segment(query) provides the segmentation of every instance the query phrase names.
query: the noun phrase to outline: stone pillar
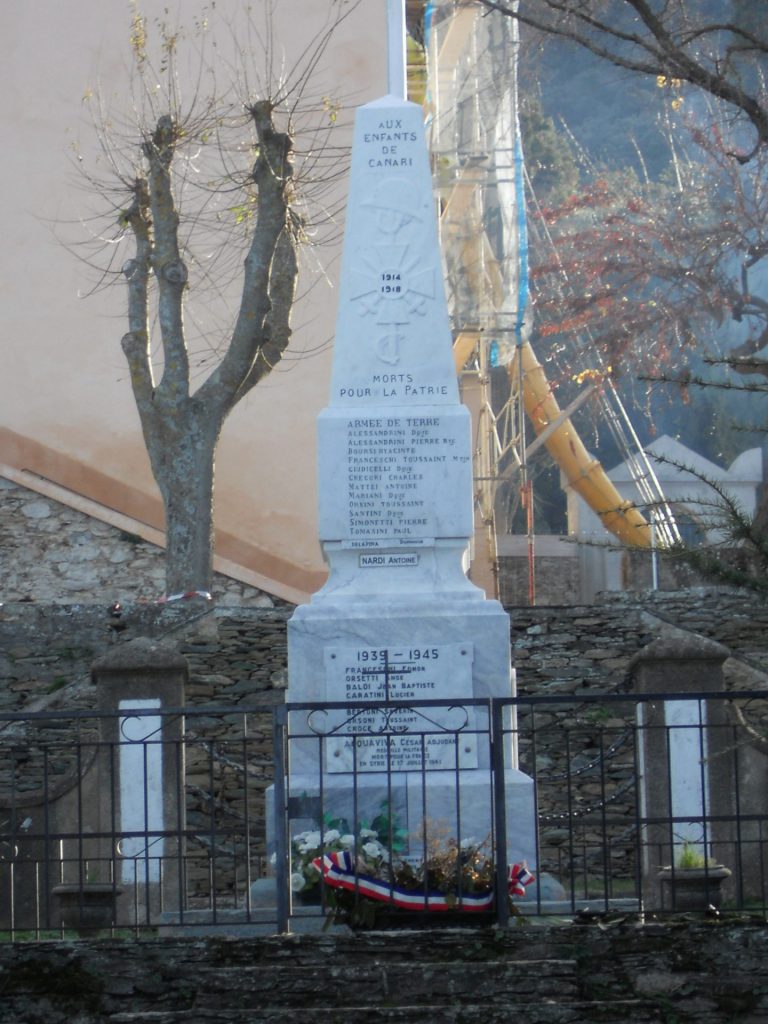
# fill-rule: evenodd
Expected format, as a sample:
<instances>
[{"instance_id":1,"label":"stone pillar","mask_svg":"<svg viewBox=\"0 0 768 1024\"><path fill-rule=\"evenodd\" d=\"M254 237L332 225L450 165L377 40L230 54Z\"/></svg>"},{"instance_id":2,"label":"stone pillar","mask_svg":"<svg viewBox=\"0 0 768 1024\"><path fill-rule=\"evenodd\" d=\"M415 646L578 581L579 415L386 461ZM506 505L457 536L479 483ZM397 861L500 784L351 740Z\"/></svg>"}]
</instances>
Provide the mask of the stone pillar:
<instances>
[{"instance_id":1,"label":"stone pillar","mask_svg":"<svg viewBox=\"0 0 768 1024\"><path fill-rule=\"evenodd\" d=\"M638 694L664 694L659 699L641 703L638 708L640 775L640 799L643 887L645 909L660 907L661 893L658 869L674 863L686 843L701 854L729 866L736 858L734 819L735 812L733 731L724 700L706 700L706 694L724 692L723 663L730 654L724 646L699 636L682 634L652 642L640 651L630 664Z\"/></svg>"},{"instance_id":2,"label":"stone pillar","mask_svg":"<svg viewBox=\"0 0 768 1024\"><path fill-rule=\"evenodd\" d=\"M118 923L132 922L136 906L143 924L162 908L165 912L179 908L182 894L185 819L183 715L166 712L183 707L188 676L188 662L169 643L140 638L118 645L92 665L92 677L98 689L98 709L105 716L100 718L100 754L92 791L92 803L97 819L94 830L100 838L99 855L103 868L111 867L116 882L125 888Z\"/></svg>"}]
</instances>

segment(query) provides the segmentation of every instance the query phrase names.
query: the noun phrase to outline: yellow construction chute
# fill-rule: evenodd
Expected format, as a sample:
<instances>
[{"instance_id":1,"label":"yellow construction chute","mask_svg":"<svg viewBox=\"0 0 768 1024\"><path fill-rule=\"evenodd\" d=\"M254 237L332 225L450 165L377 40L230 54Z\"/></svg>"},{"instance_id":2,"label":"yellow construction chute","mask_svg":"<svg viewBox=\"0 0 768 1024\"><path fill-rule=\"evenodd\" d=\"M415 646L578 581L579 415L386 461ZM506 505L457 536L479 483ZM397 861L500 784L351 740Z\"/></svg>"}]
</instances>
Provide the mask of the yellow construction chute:
<instances>
[{"instance_id":1,"label":"yellow construction chute","mask_svg":"<svg viewBox=\"0 0 768 1024\"><path fill-rule=\"evenodd\" d=\"M513 389L519 389L519 374L522 369L522 398L526 414L537 436L545 435L544 443L550 454L564 474L569 486L578 493L598 516L607 530L627 545L647 548L652 546L652 528L632 502L622 498L599 462L590 455L569 418L564 415L548 381L543 367L537 358L530 344L526 342L518 349L507 369ZM459 333L454 344L454 357L457 373L461 372L480 338L479 332L465 331Z\"/></svg>"},{"instance_id":2,"label":"yellow construction chute","mask_svg":"<svg viewBox=\"0 0 768 1024\"><path fill-rule=\"evenodd\" d=\"M625 544L640 547L652 547L652 528L631 501L622 498L599 462L589 454L569 418L565 419L549 433L544 443L553 458L565 475L569 486L578 493L599 517L604 527ZM514 387L521 367L523 376L522 393L526 414L537 436L541 434L563 415L543 369L529 343L524 343L519 350L519 358L514 358L509 367L510 377Z\"/></svg>"}]
</instances>

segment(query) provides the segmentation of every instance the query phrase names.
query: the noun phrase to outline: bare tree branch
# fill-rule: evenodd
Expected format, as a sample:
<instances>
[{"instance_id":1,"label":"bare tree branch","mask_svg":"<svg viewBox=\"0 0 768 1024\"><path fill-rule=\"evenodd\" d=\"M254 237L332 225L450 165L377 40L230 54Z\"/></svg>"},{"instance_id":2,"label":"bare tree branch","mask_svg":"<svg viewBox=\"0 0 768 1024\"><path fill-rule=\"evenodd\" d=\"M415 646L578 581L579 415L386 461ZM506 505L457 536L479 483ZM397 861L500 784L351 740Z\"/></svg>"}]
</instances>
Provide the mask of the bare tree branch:
<instances>
[{"instance_id":1,"label":"bare tree branch","mask_svg":"<svg viewBox=\"0 0 768 1024\"><path fill-rule=\"evenodd\" d=\"M647 76L679 79L728 104L747 119L755 131L755 143L749 151L731 153L739 162L749 162L768 141L768 108L759 93L749 90L733 67L732 57L737 53L765 58L768 53L768 38L758 36L728 20L697 24L695 20L699 15L695 4L688 5L682 0L669 0L657 10L646 0L540 0L535 3L517 3L512 0L476 0L484 7L516 19L522 24L547 34L569 39L615 66ZM626 26L630 23L637 27L633 31Z\"/></svg>"},{"instance_id":2,"label":"bare tree branch","mask_svg":"<svg viewBox=\"0 0 768 1024\"><path fill-rule=\"evenodd\" d=\"M151 138L144 141L143 150L149 166L148 186L152 215L154 238L152 253L152 267L159 291L158 314L164 353L164 367L158 396L162 401L171 403L189 395L189 359L184 337L182 306L184 289L187 279L187 270L180 254L178 234L179 220L171 182L171 170L175 152L177 126L170 114L160 116Z\"/></svg>"},{"instance_id":3,"label":"bare tree branch","mask_svg":"<svg viewBox=\"0 0 768 1024\"><path fill-rule=\"evenodd\" d=\"M267 319L273 304L270 286L273 273L290 271L289 264L283 259L280 269L273 263L279 240L284 237L283 246L292 245L289 221L289 212L293 167L291 162L292 142L289 134L275 129L273 102L266 100L251 105L250 112L258 137L258 155L252 171L252 178L258 190L256 220L251 242L245 261L241 303L229 347L219 365L200 389L199 400L206 404L211 403L223 413L230 407L234 396L242 392L243 385L252 375L254 363L267 339ZM287 293L283 287L283 296L292 298L295 286L296 266L294 257L292 274L295 279ZM287 323L287 311L279 311L277 315Z\"/></svg>"},{"instance_id":4,"label":"bare tree branch","mask_svg":"<svg viewBox=\"0 0 768 1024\"><path fill-rule=\"evenodd\" d=\"M127 285L128 329L122 340L147 451L166 512L166 584L169 592L210 589L212 577L215 452L225 419L237 402L278 365L291 339L291 315L298 274L298 247L313 237L299 213L299 204L312 204L319 217L313 223L331 222L336 209L323 210L323 193L344 170L345 156L333 132L341 102L321 96L308 100L307 92L337 25L352 15L360 0L332 0L319 15L320 28L291 68L282 67L272 37L272 0L266 0L264 34L244 15L248 33L256 32L255 46L237 39L239 56L230 67L218 58L215 69L225 68L236 87L222 94L201 43L191 90L180 86L176 45L185 33L160 20L158 40L149 38L147 20L134 10L130 35L134 72L133 112L122 122L100 102L95 113L102 163L111 177L101 182L93 171L84 174L85 188L103 199L110 235L95 228L89 240L105 254L98 287L113 279L122 255L122 274ZM299 160L293 154L297 123L308 135ZM115 213L124 205L114 238ZM252 59L261 47L264 63ZM256 70L256 89L247 80ZM195 391L194 379L206 375Z\"/></svg>"}]
</instances>

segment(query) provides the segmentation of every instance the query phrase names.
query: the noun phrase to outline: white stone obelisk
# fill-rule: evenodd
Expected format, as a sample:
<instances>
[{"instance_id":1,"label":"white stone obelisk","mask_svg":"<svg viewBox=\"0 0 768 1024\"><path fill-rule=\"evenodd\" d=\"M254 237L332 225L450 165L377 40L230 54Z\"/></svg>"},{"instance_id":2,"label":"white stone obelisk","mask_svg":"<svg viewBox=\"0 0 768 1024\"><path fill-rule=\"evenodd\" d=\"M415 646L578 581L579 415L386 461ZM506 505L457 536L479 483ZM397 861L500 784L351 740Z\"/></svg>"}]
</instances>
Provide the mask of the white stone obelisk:
<instances>
[{"instance_id":1,"label":"white stone obelisk","mask_svg":"<svg viewBox=\"0 0 768 1024\"><path fill-rule=\"evenodd\" d=\"M508 615L468 580L464 571L473 524L472 444L469 411L460 403L442 275L435 204L421 107L405 100L404 0L389 0L390 95L362 106L356 114L330 401L318 420L319 535L329 570L329 580L307 605L297 609L289 624L289 702L344 701L351 712L358 700L439 699L447 702L512 695ZM419 827L413 816L424 807L424 777L431 817L456 807L456 757L460 768L463 834L486 834L490 829L488 751L467 734L459 751L438 737L423 751L403 737L396 741L360 744L353 757L348 741L329 742L321 769L314 741L296 745L291 761L291 791L316 795L321 770L324 812L345 813L355 761L360 817L371 815L361 794L368 786L372 808L396 779L411 829ZM534 862L532 782L511 764L506 775L511 812L515 817L513 857ZM380 676L371 670L387 662Z\"/></svg>"}]
</instances>

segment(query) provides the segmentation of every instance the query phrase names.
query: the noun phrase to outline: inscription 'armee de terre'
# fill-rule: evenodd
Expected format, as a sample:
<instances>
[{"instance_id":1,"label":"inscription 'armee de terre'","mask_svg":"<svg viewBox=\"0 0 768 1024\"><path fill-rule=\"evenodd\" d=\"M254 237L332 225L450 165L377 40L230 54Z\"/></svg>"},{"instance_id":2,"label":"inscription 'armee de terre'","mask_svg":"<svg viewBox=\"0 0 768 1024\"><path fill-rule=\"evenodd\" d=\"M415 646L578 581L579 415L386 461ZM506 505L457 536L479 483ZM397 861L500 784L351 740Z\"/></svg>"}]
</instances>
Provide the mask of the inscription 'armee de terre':
<instances>
[{"instance_id":1,"label":"inscription 'armee de terre'","mask_svg":"<svg viewBox=\"0 0 768 1024\"><path fill-rule=\"evenodd\" d=\"M407 417L357 417L349 419L346 431L346 493L348 510L347 535L350 539L393 537L401 538L435 536L434 496L431 483L435 470L441 475L466 464L467 455L462 455L455 434L448 428L444 416Z\"/></svg>"}]
</instances>

